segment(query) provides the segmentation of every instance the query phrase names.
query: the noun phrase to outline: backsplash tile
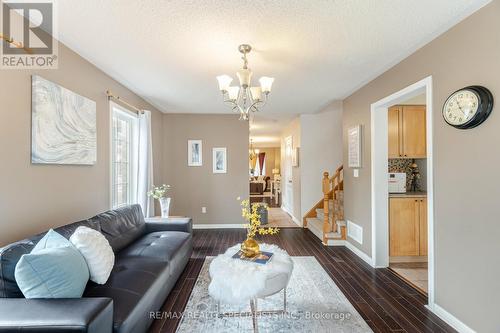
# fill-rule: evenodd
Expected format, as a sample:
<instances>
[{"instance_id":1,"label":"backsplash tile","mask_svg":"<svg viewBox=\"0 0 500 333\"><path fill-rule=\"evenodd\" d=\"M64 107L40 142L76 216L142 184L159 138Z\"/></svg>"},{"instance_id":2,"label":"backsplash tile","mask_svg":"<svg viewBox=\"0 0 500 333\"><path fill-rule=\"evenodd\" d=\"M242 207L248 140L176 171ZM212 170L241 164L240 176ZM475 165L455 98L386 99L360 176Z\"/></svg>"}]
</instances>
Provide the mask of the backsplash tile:
<instances>
[{"instance_id":1,"label":"backsplash tile","mask_svg":"<svg viewBox=\"0 0 500 333\"><path fill-rule=\"evenodd\" d=\"M388 172L402 172L406 173L406 185L409 192L410 189L411 175L412 173L411 166L414 160L410 159L388 159ZM423 169L419 166L421 165L420 160L416 160L417 166L418 164L421 175L420 181L418 183L420 190L425 190L425 180L426 178L424 174L422 174ZM425 162L425 159L421 160Z\"/></svg>"}]
</instances>

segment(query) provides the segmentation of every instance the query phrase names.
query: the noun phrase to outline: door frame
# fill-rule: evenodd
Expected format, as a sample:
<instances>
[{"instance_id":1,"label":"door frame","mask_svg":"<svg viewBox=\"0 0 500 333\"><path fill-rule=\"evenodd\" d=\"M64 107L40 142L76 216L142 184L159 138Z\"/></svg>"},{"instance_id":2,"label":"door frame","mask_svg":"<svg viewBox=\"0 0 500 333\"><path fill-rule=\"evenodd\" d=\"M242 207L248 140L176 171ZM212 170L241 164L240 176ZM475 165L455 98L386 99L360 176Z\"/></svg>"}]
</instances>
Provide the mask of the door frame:
<instances>
[{"instance_id":1,"label":"door frame","mask_svg":"<svg viewBox=\"0 0 500 333\"><path fill-rule=\"evenodd\" d=\"M293 136L289 136L285 137L284 142L284 176L285 176L281 183L282 191L282 208L292 216L293 216L294 207L293 200L293 169L292 163L293 143ZM287 146L290 141L291 150L290 153L287 150ZM290 185L292 188L289 190Z\"/></svg>"},{"instance_id":2,"label":"door frame","mask_svg":"<svg viewBox=\"0 0 500 333\"><path fill-rule=\"evenodd\" d=\"M426 92L426 138L427 160L427 200L428 208L427 212L428 230L428 306L433 310L435 305L435 259L434 252L435 248L434 233L434 208L433 153L433 116L432 75L421 80L372 104L371 105L371 194L372 220L372 262L374 267L378 268L389 267L389 221L388 172L388 108L418 95Z\"/></svg>"}]
</instances>

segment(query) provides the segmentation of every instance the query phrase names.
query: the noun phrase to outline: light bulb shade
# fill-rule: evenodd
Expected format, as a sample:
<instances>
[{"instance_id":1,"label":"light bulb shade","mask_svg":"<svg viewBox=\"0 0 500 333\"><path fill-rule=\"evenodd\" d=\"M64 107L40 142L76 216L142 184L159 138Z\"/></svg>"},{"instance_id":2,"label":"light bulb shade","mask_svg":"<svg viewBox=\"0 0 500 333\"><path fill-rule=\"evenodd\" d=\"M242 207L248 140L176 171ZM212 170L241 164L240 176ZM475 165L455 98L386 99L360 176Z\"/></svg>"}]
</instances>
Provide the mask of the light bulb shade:
<instances>
[{"instance_id":1,"label":"light bulb shade","mask_svg":"<svg viewBox=\"0 0 500 333\"><path fill-rule=\"evenodd\" d=\"M217 80L219 85L219 89L224 92L228 91L228 89L233 79L230 76L226 75L221 75L216 77Z\"/></svg>"},{"instance_id":2,"label":"light bulb shade","mask_svg":"<svg viewBox=\"0 0 500 333\"><path fill-rule=\"evenodd\" d=\"M268 77L261 77L259 80L259 81L261 85L262 92L267 93L269 93L271 90L272 85L274 80L274 78Z\"/></svg>"},{"instance_id":3,"label":"light bulb shade","mask_svg":"<svg viewBox=\"0 0 500 333\"><path fill-rule=\"evenodd\" d=\"M250 90L251 95L252 99L256 102L257 101L261 101L262 99L262 91L261 87L251 87Z\"/></svg>"},{"instance_id":4,"label":"light bulb shade","mask_svg":"<svg viewBox=\"0 0 500 333\"><path fill-rule=\"evenodd\" d=\"M236 101L238 97L239 93L240 87L235 86L231 86L227 88L228 96L229 100L234 101Z\"/></svg>"},{"instance_id":5,"label":"light bulb shade","mask_svg":"<svg viewBox=\"0 0 500 333\"><path fill-rule=\"evenodd\" d=\"M249 86L251 81L252 74L251 70L247 69L240 69L237 73L238 78L240 83L240 86L245 87L245 88Z\"/></svg>"}]
</instances>

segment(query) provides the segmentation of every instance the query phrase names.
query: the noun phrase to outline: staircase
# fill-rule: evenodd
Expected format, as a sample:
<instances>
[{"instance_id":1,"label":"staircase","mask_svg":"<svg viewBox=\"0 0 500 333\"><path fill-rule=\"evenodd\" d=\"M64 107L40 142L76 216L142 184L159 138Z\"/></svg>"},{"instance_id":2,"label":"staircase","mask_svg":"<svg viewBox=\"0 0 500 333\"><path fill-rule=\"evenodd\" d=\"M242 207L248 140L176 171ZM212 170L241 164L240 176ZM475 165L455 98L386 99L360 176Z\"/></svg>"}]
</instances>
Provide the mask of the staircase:
<instances>
[{"instance_id":1,"label":"staircase","mask_svg":"<svg viewBox=\"0 0 500 333\"><path fill-rule=\"evenodd\" d=\"M344 198L343 191L343 166L340 166L335 172L331 178L328 172L324 172L322 182L323 197L303 218L303 225L319 238L321 239L324 245L341 245L346 238L346 224L344 220L344 207L343 202Z\"/></svg>"}]
</instances>

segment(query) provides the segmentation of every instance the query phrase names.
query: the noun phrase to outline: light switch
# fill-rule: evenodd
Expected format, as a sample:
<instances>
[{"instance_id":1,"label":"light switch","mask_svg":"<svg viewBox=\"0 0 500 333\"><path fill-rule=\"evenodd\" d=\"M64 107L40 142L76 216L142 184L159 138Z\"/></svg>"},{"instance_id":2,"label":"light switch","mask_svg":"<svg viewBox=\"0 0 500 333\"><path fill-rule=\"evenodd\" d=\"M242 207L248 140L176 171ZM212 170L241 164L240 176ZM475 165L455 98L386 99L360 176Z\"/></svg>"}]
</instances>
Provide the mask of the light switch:
<instances>
[{"instance_id":1,"label":"light switch","mask_svg":"<svg viewBox=\"0 0 500 333\"><path fill-rule=\"evenodd\" d=\"M353 169L353 176L356 178L360 177L359 176L359 169Z\"/></svg>"},{"instance_id":2,"label":"light switch","mask_svg":"<svg viewBox=\"0 0 500 333\"><path fill-rule=\"evenodd\" d=\"M202 207L202 210L201 210L204 215L207 211L207 208L206 207Z\"/></svg>"}]
</instances>

